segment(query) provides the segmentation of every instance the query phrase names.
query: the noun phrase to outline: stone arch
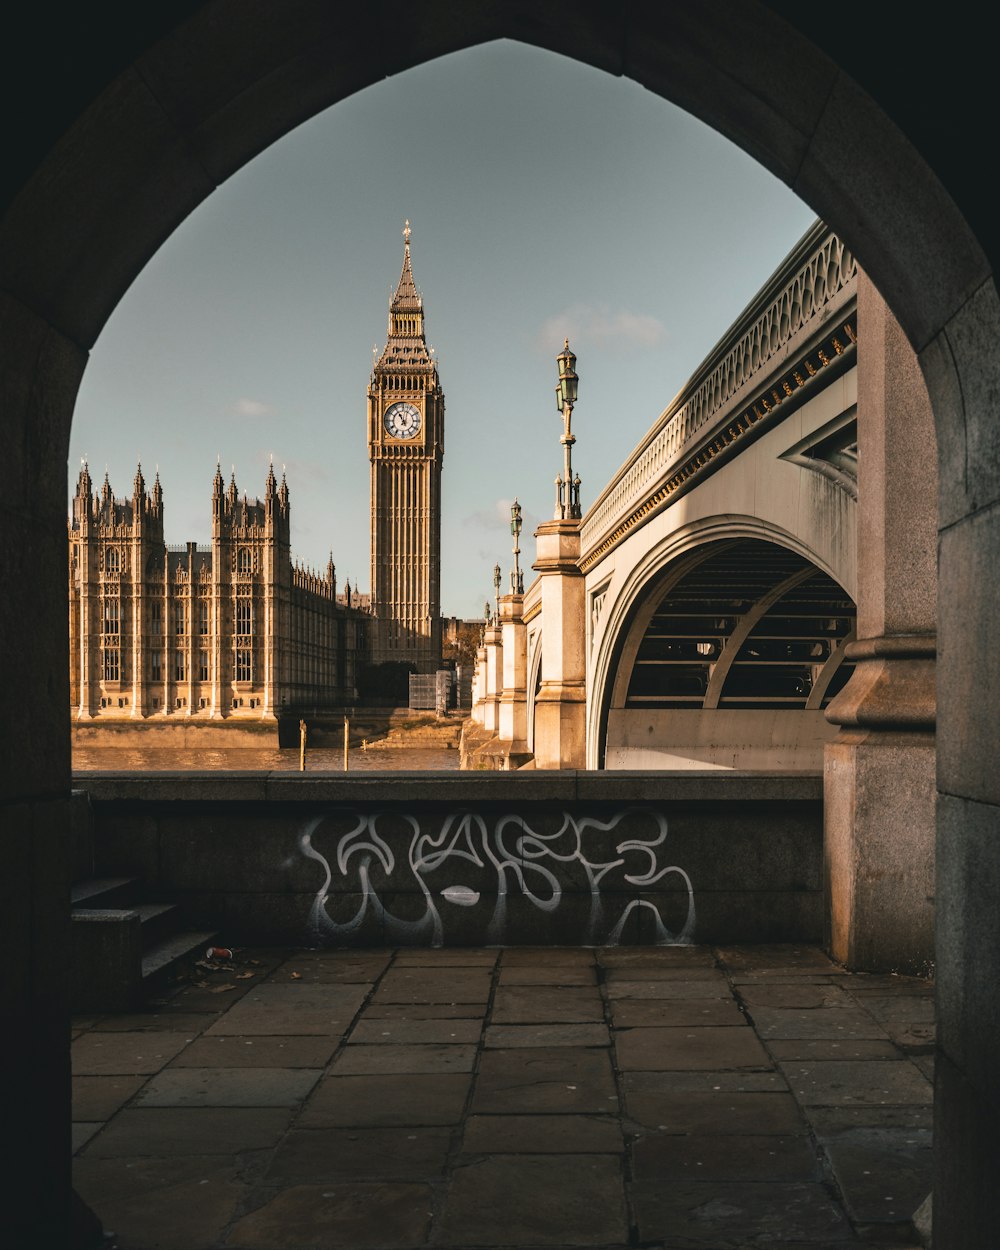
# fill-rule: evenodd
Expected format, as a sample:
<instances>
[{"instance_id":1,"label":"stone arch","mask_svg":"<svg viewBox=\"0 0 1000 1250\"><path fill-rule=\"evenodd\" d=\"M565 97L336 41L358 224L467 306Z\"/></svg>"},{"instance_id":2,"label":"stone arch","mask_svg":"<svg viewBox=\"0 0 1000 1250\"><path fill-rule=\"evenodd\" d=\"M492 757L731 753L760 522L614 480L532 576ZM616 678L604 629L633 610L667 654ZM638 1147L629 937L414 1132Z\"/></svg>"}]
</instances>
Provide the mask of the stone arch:
<instances>
[{"instance_id":1,"label":"stone arch","mask_svg":"<svg viewBox=\"0 0 1000 1250\"><path fill-rule=\"evenodd\" d=\"M38 142L18 149L23 179L0 221L0 371L8 463L0 537L4 582L20 588L0 617L0 643L10 657L6 698L24 712L24 730L10 742L2 766L2 799L21 812L7 837L9 914L26 937L27 952L9 961L8 1028L20 1077L7 1109L9 1130L26 1144L9 1179L20 1200L10 1226L14 1241L69 1244L65 984L23 970L67 968L55 835L52 855L38 853L36 841L64 828L69 779L68 681L51 662L66 648L65 459L73 405L88 351L118 298L166 236L219 183L291 127L382 76L494 38L519 38L633 80L684 107L723 133L796 190L847 241L888 302L919 356L933 406L941 453L938 773L944 866L938 900L941 996L951 1038L936 1067L944 1133L935 1205L935 1244L972 1250L991 1246L999 1203L990 1177L998 1164L991 1106L1000 1104L989 1020L997 1018L993 971L1000 954L1000 920L989 888L1000 867L994 832L1000 789L991 755L1000 730L997 660L990 649L987 680L979 656L1000 608L993 553L1000 548L1000 472L995 405L1000 388L1000 303L989 260L948 190L882 109L796 26L795 10L748 0L575 8L569 21L562 3L456 6L416 0L404 13L385 3L349 10L308 0L297 6L185 5L186 20L146 47L160 19L119 31L119 45L98 61L104 80L47 82L64 107L38 110ZM867 38L865 24L838 39ZM955 118L963 105L941 100Z\"/></svg>"}]
</instances>

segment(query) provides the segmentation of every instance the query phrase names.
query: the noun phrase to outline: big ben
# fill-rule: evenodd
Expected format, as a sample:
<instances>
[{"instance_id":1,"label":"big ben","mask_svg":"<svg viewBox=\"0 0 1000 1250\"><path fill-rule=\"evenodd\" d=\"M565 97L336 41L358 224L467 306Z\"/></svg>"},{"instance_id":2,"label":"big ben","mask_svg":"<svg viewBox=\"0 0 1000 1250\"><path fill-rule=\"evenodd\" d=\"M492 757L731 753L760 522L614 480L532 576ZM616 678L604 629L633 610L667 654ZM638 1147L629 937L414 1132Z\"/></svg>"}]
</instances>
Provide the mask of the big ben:
<instances>
[{"instance_id":1,"label":"big ben","mask_svg":"<svg viewBox=\"0 0 1000 1250\"><path fill-rule=\"evenodd\" d=\"M440 590L440 488L444 438L444 398L434 359L426 344L423 303L413 280L410 250L411 231L408 221L404 229L404 260L398 285L390 303L387 343L372 372L368 392L368 439L371 468L371 576L373 624L372 659L375 664L393 661L414 664L418 672L432 672L441 666Z\"/></svg>"}]
</instances>

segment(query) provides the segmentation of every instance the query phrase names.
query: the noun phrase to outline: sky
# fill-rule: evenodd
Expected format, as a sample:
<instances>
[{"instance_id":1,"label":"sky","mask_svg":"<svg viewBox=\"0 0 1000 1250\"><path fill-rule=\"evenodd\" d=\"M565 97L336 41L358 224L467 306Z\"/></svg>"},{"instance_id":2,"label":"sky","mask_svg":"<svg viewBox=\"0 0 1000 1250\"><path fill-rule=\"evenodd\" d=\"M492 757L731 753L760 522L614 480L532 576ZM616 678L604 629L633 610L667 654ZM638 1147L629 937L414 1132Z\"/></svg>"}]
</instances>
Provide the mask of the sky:
<instances>
[{"instance_id":1,"label":"sky","mask_svg":"<svg viewBox=\"0 0 1000 1250\"><path fill-rule=\"evenodd\" d=\"M186 220L148 263L111 316L91 355L75 411L69 458L70 494L84 456L98 485L107 469L115 495L129 497L137 459L149 483L160 470L167 542L209 541L211 483L217 459L249 496L262 495L270 456L290 485L293 555L323 569L331 551L342 583L369 590L369 479L366 437L366 391L375 348L384 346L389 302L403 263L403 221L411 221L413 268L446 399L442 508L442 612L477 617L492 594L492 566L511 567L510 504L515 495L523 506L522 568L531 564L534 526L552 516L562 423L555 406L556 356L568 335L581 381L572 424L584 511L813 220L815 214L762 167L702 123L635 84L538 49L503 41L442 58L365 89L297 128L229 179Z\"/></svg>"}]
</instances>

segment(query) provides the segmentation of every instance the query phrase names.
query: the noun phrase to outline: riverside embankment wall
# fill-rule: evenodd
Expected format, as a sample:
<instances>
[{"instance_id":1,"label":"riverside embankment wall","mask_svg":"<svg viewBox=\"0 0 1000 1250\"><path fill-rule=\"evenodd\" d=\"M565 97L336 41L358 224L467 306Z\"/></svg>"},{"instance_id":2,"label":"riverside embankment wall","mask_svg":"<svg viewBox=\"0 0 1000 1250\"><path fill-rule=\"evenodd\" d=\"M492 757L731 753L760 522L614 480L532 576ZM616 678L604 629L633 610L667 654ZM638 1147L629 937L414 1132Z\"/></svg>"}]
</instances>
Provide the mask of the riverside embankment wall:
<instances>
[{"instance_id":1,"label":"riverside embankment wall","mask_svg":"<svg viewBox=\"0 0 1000 1250\"><path fill-rule=\"evenodd\" d=\"M96 874L139 876L149 899L181 902L192 922L218 929L227 943L346 945L612 944L616 943L818 941L822 939L822 778L814 774L533 772L527 773L292 774L279 772L213 773L78 773L73 784L86 793Z\"/></svg>"}]
</instances>

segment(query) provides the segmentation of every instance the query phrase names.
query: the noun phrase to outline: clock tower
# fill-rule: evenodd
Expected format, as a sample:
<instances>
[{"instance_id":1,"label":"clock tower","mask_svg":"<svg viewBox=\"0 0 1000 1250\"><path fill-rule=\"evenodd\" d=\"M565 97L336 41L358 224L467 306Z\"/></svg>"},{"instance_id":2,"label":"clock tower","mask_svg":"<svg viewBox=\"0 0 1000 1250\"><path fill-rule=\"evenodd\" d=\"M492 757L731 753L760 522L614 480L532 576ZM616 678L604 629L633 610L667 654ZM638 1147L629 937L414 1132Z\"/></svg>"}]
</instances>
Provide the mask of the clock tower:
<instances>
[{"instance_id":1,"label":"clock tower","mask_svg":"<svg viewBox=\"0 0 1000 1250\"><path fill-rule=\"evenodd\" d=\"M404 230L404 258L400 280L390 303L387 343L373 370L368 390L368 441L371 470L371 579L373 623L372 662L411 662L419 672L434 672L441 664L440 589L440 485L444 437L444 398L434 359L426 345L422 299L413 281L410 251L411 229L407 220Z\"/></svg>"}]
</instances>

